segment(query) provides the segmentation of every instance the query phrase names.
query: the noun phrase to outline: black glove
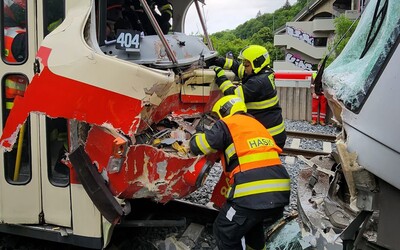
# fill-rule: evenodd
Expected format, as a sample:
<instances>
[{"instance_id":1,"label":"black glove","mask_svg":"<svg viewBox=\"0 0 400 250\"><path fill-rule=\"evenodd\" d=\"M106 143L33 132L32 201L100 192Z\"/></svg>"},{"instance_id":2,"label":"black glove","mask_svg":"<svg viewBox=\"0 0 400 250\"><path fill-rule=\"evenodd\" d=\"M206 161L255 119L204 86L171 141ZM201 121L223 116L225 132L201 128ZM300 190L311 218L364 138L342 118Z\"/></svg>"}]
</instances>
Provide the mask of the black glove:
<instances>
[{"instance_id":1,"label":"black glove","mask_svg":"<svg viewBox=\"0 0 400 250\"><path fill-rule=\"evenodd\" d=\"M218 86L219 88L221 84L227 80L229 79L225 76L225 74L224 70L220 67L219 68L218 66L214 68L214 70L216 73L216 79L215 81Z\"/></svg>"},{"instance_id":2,"label":"black glove","mask_svg":"<svg viewBox=\"0 0 400 250\"><path fill-rule=\"evenodd\" d=\"M214 65L218 66L222 68L224 67L226 60L225 58L221 57L217 57L214 62Z\"/></svg>"}]
</instances>

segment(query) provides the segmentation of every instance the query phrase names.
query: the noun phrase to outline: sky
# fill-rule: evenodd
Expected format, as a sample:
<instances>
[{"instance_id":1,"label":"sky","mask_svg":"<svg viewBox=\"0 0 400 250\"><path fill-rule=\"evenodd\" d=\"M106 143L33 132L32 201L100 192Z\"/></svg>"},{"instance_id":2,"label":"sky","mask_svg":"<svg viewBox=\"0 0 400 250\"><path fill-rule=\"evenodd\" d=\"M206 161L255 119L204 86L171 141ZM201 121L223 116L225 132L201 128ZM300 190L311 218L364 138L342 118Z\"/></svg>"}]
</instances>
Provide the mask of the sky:
<instances>
[{"instance_id":1,"label":"sky","mask_svg":"<svg viewBox=\"0 0 400 250\"><path fill-rule=\"evenodd\" d=\"M259 11L263 14L268 13L272 13L277 9L283 6L286 0L205 0L206 5L203 6L200 2L201 9L204 15L207 28L209 34L229 29L230 30L234 29L239 25L256 16ZM185 34L195 34L199 33L202 34L202 28L199 21L194 4L193 3L188 12L185 24ZM298 0L289 0L289 3L293 5Z\"/></svg>"}]
</instances>

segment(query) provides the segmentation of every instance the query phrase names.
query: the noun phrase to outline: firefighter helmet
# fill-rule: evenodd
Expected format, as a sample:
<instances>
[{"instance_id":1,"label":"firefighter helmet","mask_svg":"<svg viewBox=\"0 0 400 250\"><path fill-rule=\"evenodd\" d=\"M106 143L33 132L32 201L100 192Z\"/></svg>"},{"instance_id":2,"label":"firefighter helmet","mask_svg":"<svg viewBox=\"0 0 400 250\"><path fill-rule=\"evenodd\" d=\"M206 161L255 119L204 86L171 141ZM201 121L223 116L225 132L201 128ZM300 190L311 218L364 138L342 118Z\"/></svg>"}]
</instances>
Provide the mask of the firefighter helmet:
<instances>
[{"instance_id":1,"label":"firefighter helmet","mask_svg":"<svg viewBox=\"0 0 400 250\"><path fill-rule=\"evenodd\" d=\"M242 99L235 95L228 95L219 99L214 105L211 111L217 114L219 118L229 117L238 112L247 112L247 109L245 104Z\"/></svg>"},{"instance_id":2,"label":"firefighter helmet","mask_svg":"<svg viewBox=\"0 0 400 250\"><path fill-rule=\"evenodd\" d=\"M252 66L254 73L256 74L261 71L261 69L270 64L270 57L268 51L265 47L258 45L251 45L246 47L240 52L239 59L246 60L250 62Z\"/></svg>"}]
</instances>

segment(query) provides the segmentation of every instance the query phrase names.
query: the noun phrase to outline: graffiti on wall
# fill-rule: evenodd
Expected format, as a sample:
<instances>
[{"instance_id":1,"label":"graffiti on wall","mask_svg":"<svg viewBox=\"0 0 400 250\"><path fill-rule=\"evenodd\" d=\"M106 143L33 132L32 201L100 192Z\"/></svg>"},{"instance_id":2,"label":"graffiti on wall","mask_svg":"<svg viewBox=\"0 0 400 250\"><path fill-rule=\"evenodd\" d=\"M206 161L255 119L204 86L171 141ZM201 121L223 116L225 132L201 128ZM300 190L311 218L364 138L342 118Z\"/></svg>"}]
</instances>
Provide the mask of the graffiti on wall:
<instances>
[{"instance_id":1,"label":"graffiti on wall","mask_svg":"<svg viewBox=\"0 0 400 250\"><path fill-rule=\"evenodd\" d=\"M311 63L307 62L304 60L302 60L300 56L296 56L290 53L286 53L286 56L285 61L295 64L298 67L304 70L311 71L313 65Z\"/></svg>"},{"instance_id":2,"label":"graffiti on wall","mask_svg":"<svg viewBox=\"0 0 400 250\"><path fill-rule=\"evenodd\" d=\"M314 46L314 37L300 30L290 26L286 26L286 30L287 34L297 38L313 46Z\"/></svg>"}]
</instances>

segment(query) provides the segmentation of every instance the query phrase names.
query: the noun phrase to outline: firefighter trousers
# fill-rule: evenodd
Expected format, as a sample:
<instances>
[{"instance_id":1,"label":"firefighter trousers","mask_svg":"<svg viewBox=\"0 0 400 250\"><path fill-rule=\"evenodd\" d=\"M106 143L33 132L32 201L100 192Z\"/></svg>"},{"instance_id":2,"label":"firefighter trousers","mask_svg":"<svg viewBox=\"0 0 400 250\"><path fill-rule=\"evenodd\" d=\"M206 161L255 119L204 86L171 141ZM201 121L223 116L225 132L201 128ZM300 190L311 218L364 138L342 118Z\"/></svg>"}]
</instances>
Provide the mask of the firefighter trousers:
<instances>
[{"instance_id":1,"label":"firefighter trousers","mask_svg":"<svg viewBox=\"0 0 400 250\"><path fill-rule=\"evenodd\" d=\"M258 250L265 249L265 233L264 229L272 225L283 216L284 207L257 210L241 207L233 202L227 201L221 209L213 225L213 231L219 250L243 250L242 239L244 236L245 245L253 249Z\"/></svg>"}]
</instances>

